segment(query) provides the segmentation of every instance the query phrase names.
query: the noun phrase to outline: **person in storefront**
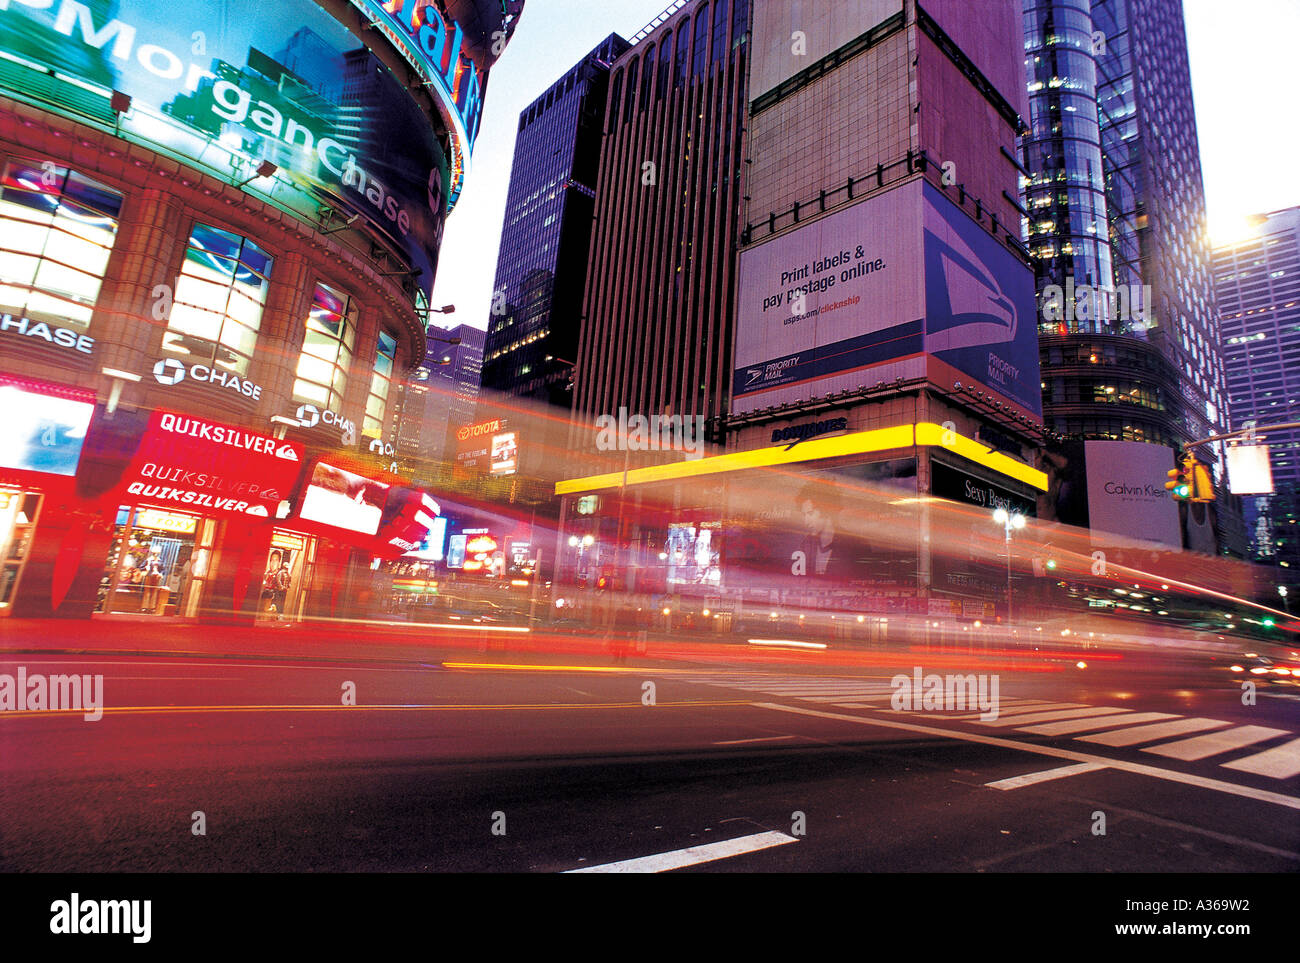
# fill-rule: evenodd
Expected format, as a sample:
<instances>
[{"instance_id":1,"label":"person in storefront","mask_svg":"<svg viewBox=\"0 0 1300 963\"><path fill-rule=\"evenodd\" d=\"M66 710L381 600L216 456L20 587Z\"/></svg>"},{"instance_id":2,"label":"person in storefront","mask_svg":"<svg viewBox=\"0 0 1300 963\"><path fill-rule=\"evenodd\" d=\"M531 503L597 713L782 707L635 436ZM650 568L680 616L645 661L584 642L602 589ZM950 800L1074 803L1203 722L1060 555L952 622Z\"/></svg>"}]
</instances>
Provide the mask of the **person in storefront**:
<instances>
[{"instance_id":1,"label":"person in storefront","mask_svg":"<svg viewBox=\"0 0 1300 963\"><path fill-rule=\"evenodd\" d=\"M286 605L287 595L291 582L291 575L288 563L282 563L280 567L276 572L273 579L273 602L275 609L277 621L282 620Z\"/></svg>"},{"instance_id":2,"label":"person in storefront","mask_svg":"<svg viewBox=\"0 0 1300 963\"><path fill-rule=\"evenodd\" d=\"M165 580L165 575L161 560L157 554L151 552L148 557L143 567L143 583L144 587L141 612L151 614L158 614L160 606L160 600Z\"/></svg>"},{"instance_id":3,"label":"person in storefront","mask_svg":"<svg viewBox=\"0 0 1300 963\"><path fill-rule=\"evenodd\" d=\"M194 555L188 555L179 570L177 578L178 584L175 598L177 607L176 615L185 615L185 604L193 577L194 563Z\"/></svg>"},{"instance_id":4,"label":"person in storefront","mask_svg":"<svg viewBox=\"0 0 1300 963\"><path fill-rule=\"evenodd\" d=\"M263 611L269 614L273 612L278 616L280 610L276 606L276 586L282 564L282 553L278 550L272 550L269 555L267 569L264 575L261 597L263 605Z\"/></svg>"}]
</instances>

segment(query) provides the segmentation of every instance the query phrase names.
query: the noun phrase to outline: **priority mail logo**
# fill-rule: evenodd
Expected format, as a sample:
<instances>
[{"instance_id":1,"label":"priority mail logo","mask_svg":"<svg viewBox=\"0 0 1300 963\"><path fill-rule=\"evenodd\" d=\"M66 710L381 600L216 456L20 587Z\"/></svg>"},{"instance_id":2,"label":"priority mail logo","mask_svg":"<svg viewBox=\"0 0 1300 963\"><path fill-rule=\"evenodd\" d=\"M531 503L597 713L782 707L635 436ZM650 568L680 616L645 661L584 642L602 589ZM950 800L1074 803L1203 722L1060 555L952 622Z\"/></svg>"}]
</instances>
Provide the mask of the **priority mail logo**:
<instances>
[{"instance_id":1,"label":"priority mail logo","mask_svg":"<svg viewBox=\"0 0 1300 963\"><path fill-rule=\"evenodd\" d=\"M186 370L183 363L174 359L162 359L155 364L153 370L154 377L162 385L175 385L183 381L186 376Z\"/></svg>"},{"instance_id":2,"label":"priority mail logo","mask_svg":"<svg viewBox=\"0 0 1300 963\"><path fill-rule=\"evenodd\" d=\"M745 387L751 386L758 381L762 380L763 374L763 368L746 368L747 381Z\"/></svg>"}]
</instances>

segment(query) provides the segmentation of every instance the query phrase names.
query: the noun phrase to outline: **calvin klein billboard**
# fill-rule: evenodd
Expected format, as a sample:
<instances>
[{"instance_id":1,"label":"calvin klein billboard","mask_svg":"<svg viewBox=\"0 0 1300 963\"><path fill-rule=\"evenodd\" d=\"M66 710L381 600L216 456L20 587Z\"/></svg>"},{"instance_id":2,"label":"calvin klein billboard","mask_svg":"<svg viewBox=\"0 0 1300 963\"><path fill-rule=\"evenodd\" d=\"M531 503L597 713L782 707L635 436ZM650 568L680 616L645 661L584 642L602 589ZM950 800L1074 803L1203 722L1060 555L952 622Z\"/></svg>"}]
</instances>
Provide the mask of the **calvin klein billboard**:
<instances>
[{"instance_id":1,"label":"calvin klein billboard","mask_svg":"<svg viewBox=\"0 0 1300 963\"><path fill-rule=\"evenodd\" d=\"M361 216L408 254L427 289L432 284L451 180L447 161L428 120L399 80L350 31L311 0L170 0L7 0L0 7L0 88L24 100L38 101L72 117L108 123L123 137L233 181L243 181L312 222L327 208L331 226ZM130 107L116 115L109 97L115 90L130 97ZM269 177L255 176L261 161L273 162L279 169Z\"/></svg>"},{"instance_id":2,"label":"calvin klein billboard","mask_svg":"<svg viewBox=\"0 0 1300 963\"><path fill-rule=\"evenodd\" d=\"M975 383L1041 417L1041 398L1032 271L930 183L918 179L746 250L740 256L733 413L742 413L769 405L804 401L841 390L926 376L942 390L951 390L954 379Z\"/></svg>"}]
</instances>

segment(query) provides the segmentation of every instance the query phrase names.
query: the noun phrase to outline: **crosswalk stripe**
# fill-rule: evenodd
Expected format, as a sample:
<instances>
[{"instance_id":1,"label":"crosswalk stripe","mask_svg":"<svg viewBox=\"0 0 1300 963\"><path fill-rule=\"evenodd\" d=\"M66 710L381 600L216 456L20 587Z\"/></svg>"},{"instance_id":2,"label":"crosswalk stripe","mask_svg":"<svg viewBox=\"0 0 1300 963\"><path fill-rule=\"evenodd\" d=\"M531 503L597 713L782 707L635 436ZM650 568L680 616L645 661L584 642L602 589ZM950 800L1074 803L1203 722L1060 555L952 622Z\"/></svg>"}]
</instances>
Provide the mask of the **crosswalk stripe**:
<instances>
[{"instance_id":1,"label":"crosswalk stripe","mask_svg":"<svg viewBox=\"0 0 1300 963\"><path fill-rule=\"evenodd\" d=\"M1147 722L1175 718L1175 714L1156 712L1146 712L1069 720L1022 727L1019 731L1028 733L1052 736Z\"/></svg>"},{"instance_id":2,"label":"crosswalk stripe","mask_svg":"<svg viewBox=\"0 0 1300 963\"><path fill-rule=\"evenodd\" d=\"M1300 739L1295 739L1281 745L1231 762L1223 763L1223 767L1281 779L1290 778L1300 774Z\"/></svg>"},{"instance_id":3,"label":"crosswalk stripe","mask_svg":"<svg viewBox=\"0 0 1300 963\"><path fill-rule=\"evenodd\" d=\"M1077 737L1082 741L1111 746L1127 746L1189 732L1201 731L1229 726L1229 722L1202 718L1183 718L1172 721L1122 729L1093 735Z\"/></svg>"},{"instance_id":4,"label":"crosswalk stripe","mask_svg":"<svg viewBox=\"0 0 1300 963\"><path fill-rule=\"evenodd\" d=\"M1023 715L1014 715L1009 718L1003 717L987 721L980 721L982 725L997 727L1019 726L1023 724L1109 715L1127 714L1130 710L1114 707L1081 707L1081 708L1034 713Z\"/></svg>"},{"instance_id":5,"label":"crosswalk stripe","mask_svg":"<svg viewBox=\"0 0 1300 963\"><path fill-rule=\"evenodd\" d=\"M836 701L819 699L817 700L808 700L828 704L838 707L845 708L878 708L872 702L863 700L855 701Z\"/></svg>"},{"instance_id":6,"label":"crosswalk stripe","mask_svg":"<svg viewBox=\"0 0 1300 963\"><path fill-rule=\"evenodd\" d=\"M1007 708L1000 707L1000 715L1027 714L1033 712L1039 712L1051 710L1059 710L1079 708L1087 708L1083 704L1073 703L1048 703L1044 704L1015 706ZM964 716L955 716L949 718L959 719L979 719L980 713L971 713Z\"/></svg>"},{"instance_id":7,"label":"crosswalk stripe","mask_svg":"<svg viewBox=\"0 0 1300 963\"><path fill-rule=\"evenodd\" d=\"M1099 764L1086 762L1064 767L1032 773L986 783L986 787L1006 791L1074 775L1101 770L1107 767Z\"/></svg>"},{"instance_id":8,"label":"crosswalk stripe","mask_svg":"<svg viewBox=\"0 0 1300 963\"><path fill-rule=\"evenodd\" d=\"M1250 725L1193 737L1186 739L1144 748L1142 751L1187 761L1197 760L1268 740L1272 738L1291 734L1284 730Z\"/></svg>"}]
</instances>

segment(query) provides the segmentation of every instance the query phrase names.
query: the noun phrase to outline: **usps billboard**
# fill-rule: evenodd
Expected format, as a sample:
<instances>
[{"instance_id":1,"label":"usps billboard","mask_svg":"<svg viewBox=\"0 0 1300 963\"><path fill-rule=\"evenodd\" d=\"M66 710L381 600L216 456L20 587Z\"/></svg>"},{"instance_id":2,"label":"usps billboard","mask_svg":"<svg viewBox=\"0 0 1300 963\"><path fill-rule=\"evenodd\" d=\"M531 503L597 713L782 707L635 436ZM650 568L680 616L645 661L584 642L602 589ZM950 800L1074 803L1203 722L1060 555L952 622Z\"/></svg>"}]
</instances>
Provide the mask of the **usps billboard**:
<instances>
[{"instance_id":1,"label":"usps billboard","mask_svg":"<svg viewBox=\"0 0 1300 963\"><path fill-rule=\"evenodd\" d=\"M740 255L732 410L736 415L769 405L804 401L842 390L926 376L942 390L951 390L954 381L980 385L1040 418L1042 412L1032 270L931 184L919 179L751 247Z\"/></svg>"}]
</instances>

